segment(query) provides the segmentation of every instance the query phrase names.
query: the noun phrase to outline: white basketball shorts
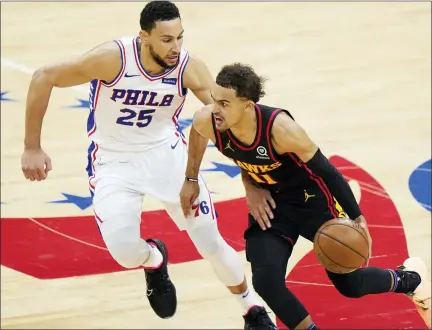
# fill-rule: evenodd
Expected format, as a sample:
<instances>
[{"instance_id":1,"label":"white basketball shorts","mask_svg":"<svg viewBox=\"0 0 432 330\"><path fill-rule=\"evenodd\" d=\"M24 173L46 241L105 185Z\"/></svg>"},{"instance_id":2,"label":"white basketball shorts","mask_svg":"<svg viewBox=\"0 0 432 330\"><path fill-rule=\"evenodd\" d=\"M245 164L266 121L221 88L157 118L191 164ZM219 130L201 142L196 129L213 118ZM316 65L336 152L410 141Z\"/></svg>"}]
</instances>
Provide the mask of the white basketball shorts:
<instances>
[{"instance_id":1,"label":"white basketball shorts","mask_svg":"<svg viewBox=\"0 0 432 330\"><path fill-rule=\"evenodd\" d=\"M181 136L177 136L167 143L140 153L118 152L106 151L94 144L89 147L89 164L88 169L90 190L93 196L93 204L95 216L102 234L109 234L128 226L140 226L142 201L145 195L150 195L160 200L164 205L167 212L180 230L192 229L197 226L205 225L209 222L216 221L215 209L209 192L201 176L199 176L200 193L192 208L190 217L185 218L181 209L179 193L185 180L185 174L188 153L186 143Z\"/></svg>"}]
</instances>

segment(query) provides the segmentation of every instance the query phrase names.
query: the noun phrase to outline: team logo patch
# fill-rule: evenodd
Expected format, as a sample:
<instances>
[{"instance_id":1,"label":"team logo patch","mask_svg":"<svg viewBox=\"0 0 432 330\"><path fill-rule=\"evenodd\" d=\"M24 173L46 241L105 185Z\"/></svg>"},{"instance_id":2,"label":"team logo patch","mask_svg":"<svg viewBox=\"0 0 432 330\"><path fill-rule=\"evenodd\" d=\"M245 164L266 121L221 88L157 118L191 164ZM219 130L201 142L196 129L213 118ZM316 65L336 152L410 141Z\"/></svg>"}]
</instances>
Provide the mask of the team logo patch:
<instances>
[{"instance_id":1,"label":"team logo patch","mask_svg":"<svg viewBox=\"0 0 432 330\"><path fill-rule=\"evenodd\" d=\"M209 206L206 201L199 202L199 200L197 200L192 206L192 211L194 211L194 217L196 217L200 216L200 213L205 215L209 213L210 211Z\"/></svg>"},{"instance_id":2,"label":"team logo patch","mask_svg":"<svg viewBox=\"0 0 432 330\"><path fill-rule=\"evenodd\" d=\"M266 148L262 146L258 146L256 150L257 150L258 155L255 157L262 159L267 159L271 158L269 156Z\"/></svg>"},{"instance_id":3,"label":"team logo patch","mask_svg":"<svg viewBox=\"0 0 432 330\"><path fill-rule=\"evenodd\" d=\"M176 85L177 81L177 78L163 78L162 81L163 85L164 84Z\"/></svg>"}]
</instances>

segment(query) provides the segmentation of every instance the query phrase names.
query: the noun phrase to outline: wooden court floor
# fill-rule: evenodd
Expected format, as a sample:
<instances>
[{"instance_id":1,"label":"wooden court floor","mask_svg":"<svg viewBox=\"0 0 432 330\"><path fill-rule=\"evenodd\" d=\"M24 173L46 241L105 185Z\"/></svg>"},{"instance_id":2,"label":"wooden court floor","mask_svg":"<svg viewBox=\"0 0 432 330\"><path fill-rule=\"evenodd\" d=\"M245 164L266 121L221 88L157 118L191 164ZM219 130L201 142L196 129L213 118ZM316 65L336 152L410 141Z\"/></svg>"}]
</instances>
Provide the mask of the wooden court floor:
<instances>
[{"instance_id":1,"label":"wooden court floor","mask_svg":"<svg viewBox=\"0 0 432 330\"><path fill-rule=\"evenodd\" d=\"M267 95L261 102L288 109L349 180L371 225L374 244L372 265L394 268L408 255L421 257L431 265L430 173L431 143L431 20L430 3L227 3L201 3L179 3L185 30L185 47L192 53L204 60L214 75L222 65L237 61L252 64L257 72L267 77ZM43 146L53 159L53 169L47 181L38 183L26 182L19 167L23 143L25 99L32 72L39 66L78 55L107 40L138 33L139 14L144 3L45 3L1 3L1 223L2 227L1 310L1 325L3 329L128 328L142 329L169 328L242 328L243 323L237 303L217 280L208 265L199 259L184 234L175 231L156 200L146 199L143 206L144 229L165 236L173 253L171 276L178 288L179 304L177 315L169 320L161 320L154 315L145 298L145 281L141 270L122 271L111 261L92 219L85 172L87 145L86 127L88 86L53 91L43 129ZM298 244L289 265L288 285L304 302L322 328L418 328L422 326L413 307L405 298L388 295L352 301L340 297L331 286L311 253L312 245L302 240ZM223 234L242 256L248 280L251 272L243 251L242 228L244 221L243 190L237 170L210 145L203 163L203 174L225 218L220 220ZM190 95L181 117L186 135L198 101ZM238 210L228 212L227 205Z\"/></svg>"}]
</instances>

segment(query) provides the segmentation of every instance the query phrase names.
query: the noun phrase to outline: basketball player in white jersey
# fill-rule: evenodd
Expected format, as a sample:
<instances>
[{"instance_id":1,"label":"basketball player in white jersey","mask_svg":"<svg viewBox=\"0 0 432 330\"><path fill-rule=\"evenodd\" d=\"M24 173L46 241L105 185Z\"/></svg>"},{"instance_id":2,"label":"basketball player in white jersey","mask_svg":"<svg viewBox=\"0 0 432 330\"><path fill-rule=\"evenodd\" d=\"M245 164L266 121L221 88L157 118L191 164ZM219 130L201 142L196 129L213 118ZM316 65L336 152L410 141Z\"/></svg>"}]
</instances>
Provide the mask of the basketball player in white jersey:
<instances>
[{"instance_id":1,"label":"basketball player in white jersey","mask_svg":"<svg viewBox=\"0 0 432 330\"><path fill-rule=\"evenodd\" d=\"M212 102L210 91L213 80L205 64L192 56L182 47L183 29L178 9L173 3L166 1L156 1L148 3L141 13L139 36L127 37L100 45L81 56L70 61L44 67L34 73L28 92L26 113L24 151L22 158L22 169L26 178L32 181L45 180L52 167L50 158L42 149L40 136L43 121L53 87L63 88L90 82L90 114L87 125L88 135L92 142L89 148L88 163L89 184L93 199L94 214L104 241L112 257L125 268L134 268L143 266L147 284L147 296L151 306L159 317L168 318L175 314L177 303L176 290L167 272L168 252L164 243L156 239L140 239L141 203L144 195L154 196L163 202L167 212L180 229L186 230L202 257L210 262L218 277L238 299L243 309L245 329L276 329L264 308L247 286L241 262L235 250L228 245L218 231L214 207L208 190L200 176L189 178L184 177L188 153L185 139L178 131L177 121L189 88L204 105ZM201 193L192 207L192 216L185 218L180 203L179 194L185 179L199 182Z\"/></svg>"}]
</instances>

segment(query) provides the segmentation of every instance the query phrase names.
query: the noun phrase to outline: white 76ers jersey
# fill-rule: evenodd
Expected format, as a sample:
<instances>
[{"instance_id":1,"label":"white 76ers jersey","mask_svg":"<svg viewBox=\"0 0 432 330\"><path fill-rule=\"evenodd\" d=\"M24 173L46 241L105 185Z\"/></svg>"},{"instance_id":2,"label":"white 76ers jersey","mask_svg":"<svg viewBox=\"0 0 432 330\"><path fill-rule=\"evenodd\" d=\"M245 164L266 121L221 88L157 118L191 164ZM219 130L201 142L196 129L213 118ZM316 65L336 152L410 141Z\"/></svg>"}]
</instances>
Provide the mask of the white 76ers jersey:
<instances>
[{"instance_id":1,"label":"white 76ers jersey","mask_svg":"<svg viewBox=\"0 0 432 330\"><path fill-rule=\"evenodd\" d=\"M186 91L183 87L182 80L183 73L189 60L188 52L182 48L177 66L157 76L153 76L147 73L142 65L139 56L138 37L126 37L115 41L118 45L121 53L122 67L117 77L111 82L92 80L90 87L90 112L87 124L88 135L97 148L125 152L144 151L165 143L175 135L179 136L177 121L185 101Z\"/></svg>"}]
</instances>

